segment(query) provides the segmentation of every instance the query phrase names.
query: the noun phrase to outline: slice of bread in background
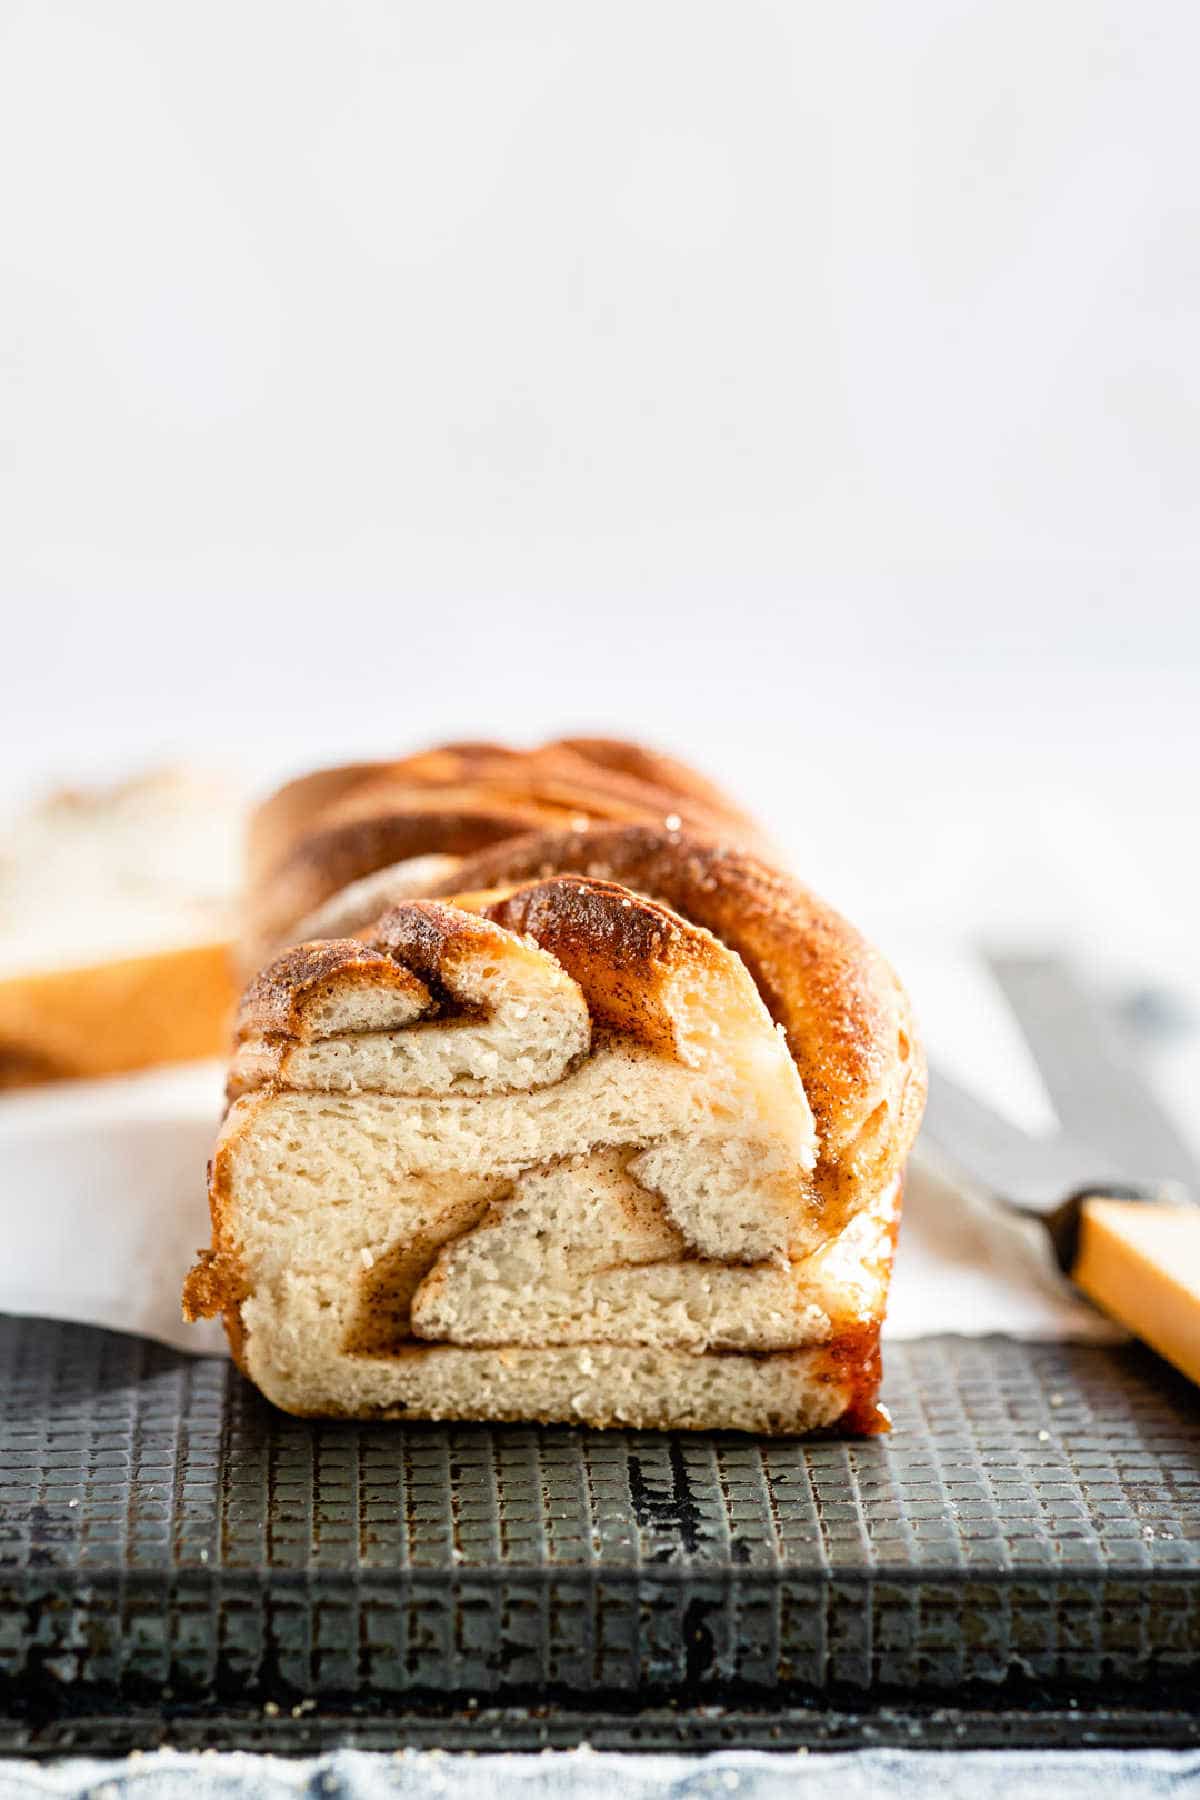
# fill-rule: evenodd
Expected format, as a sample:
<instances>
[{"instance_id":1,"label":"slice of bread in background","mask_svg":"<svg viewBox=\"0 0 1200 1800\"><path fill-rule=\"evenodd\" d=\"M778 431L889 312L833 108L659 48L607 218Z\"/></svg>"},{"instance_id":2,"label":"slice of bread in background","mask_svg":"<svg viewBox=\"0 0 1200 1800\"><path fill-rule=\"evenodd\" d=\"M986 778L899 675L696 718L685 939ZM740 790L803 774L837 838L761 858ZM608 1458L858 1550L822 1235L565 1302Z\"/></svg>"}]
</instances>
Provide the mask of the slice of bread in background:
<instances>
[{"instance_id":1,"label":"slice of bread in background","mask_svg":"<svg viewBox=\"0 0 1200 1800\"><path fill-rule=\"evenodd\" d=\"M242 806L224 784L184 771L163 771L113 788L59 792L14 825L0 841L0 1088L71 1077L92 1077L218 1054L225 1049L234 996L229 949Z\"/></svg>"}]
</instances>

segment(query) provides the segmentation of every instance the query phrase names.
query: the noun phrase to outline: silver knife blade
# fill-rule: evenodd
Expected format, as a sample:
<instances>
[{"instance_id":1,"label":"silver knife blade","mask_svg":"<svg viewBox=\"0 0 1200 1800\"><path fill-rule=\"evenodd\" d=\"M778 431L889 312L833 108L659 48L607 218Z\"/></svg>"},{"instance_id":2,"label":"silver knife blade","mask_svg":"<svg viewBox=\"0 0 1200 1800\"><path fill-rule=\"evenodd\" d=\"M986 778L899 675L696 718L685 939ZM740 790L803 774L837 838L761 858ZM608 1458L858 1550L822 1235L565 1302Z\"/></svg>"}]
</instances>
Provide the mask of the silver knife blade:
<instances>
[{"instance_id":1,"label":"silver knife blade","mask_svg":"<svg viewBox=\"0 0 1200 1800\"><path fill-rule=\"evenodd\" d=\"M992 953L986 959L1031 1048L1064 1131L1093 1149L1096 1167L1084 1180L1107 1168L1143 1182L1178 1182L1200 1193L1200 1168L1194 1153L1145 1082L1115 1020L1059 957Z\"/></svg>"},{"instance_id":2,"label":"silver knife blade","mask_svg":"<svg viewBox=\"0 0 1200 1800\"><path fill-rule=\"evenodd\" d=\"M929 1092L920 1141L958 1176L996 1196L1038 1210L1054 1208L1069 1192L1083 1187L1128 1182L1137 1174L1131 1166L1061 1135L1042 1136L1026 1133L939 1069L929 1069Z\"/></svg>"}]
</instances>

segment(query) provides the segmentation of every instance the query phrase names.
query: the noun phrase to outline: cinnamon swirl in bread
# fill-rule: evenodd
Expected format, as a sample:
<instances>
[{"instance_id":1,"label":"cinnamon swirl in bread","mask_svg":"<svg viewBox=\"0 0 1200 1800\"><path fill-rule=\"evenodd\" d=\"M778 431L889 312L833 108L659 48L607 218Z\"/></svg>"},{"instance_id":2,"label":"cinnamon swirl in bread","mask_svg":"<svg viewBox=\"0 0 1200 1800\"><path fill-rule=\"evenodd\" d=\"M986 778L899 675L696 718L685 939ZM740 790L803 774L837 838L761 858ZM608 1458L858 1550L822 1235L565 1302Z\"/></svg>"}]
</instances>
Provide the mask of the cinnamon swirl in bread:
<instances>
[{"instance_id":1,"label":"cinnamon swirl in bread","mask_svg":"<svg viewBox=\"0 0 1200 1800\"><path fill-rule=\"evenodd\" d=\"M758 829L698 775L634 746L579 738L528 753L464 744L388 766L326 773L282 791L257 818L250 944L274 951L244 994L230 1078L230 1104L211 1169L212 1238L184 1290L188 1316L223 1313L240 1366L280 1406L303 1414L545 1420L783 1432L880 1429L878 1352L905 1161L923 1106L923 1065L905 995L885 962L837 915L764 858Z\"/></svg>"}]
</instances>

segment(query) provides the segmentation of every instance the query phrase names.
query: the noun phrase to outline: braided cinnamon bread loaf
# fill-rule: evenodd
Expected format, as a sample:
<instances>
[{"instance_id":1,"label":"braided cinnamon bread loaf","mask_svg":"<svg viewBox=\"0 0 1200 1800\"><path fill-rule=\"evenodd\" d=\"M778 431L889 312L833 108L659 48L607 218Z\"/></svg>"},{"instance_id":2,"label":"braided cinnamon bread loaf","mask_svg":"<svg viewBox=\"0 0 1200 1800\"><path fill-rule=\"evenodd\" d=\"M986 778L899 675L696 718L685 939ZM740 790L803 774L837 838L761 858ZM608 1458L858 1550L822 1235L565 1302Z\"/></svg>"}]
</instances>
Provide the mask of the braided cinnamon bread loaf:
<instances>
[{"instance_id":1,"label":"braided cinnamon bread loaf","mask_svg":"<svg viewBox=\"0 0 1200 1800\"><path fill-rule=\"evenodd\" d=\"M764 859L758 829L698 775L628 744L575 739L528 753L464 744L390 765L325 772L283 790L259 813L252 840L249 955L274 954L246 988L238 1023L228 1111L211 1169L212 1239L184 1289L188 1316L223 1313L239 1364L277 1404L297 1413L574 1421L782 1432L880 1429L878 1353L905 1159L920 1120L925 1074L905 995L887 965L841 918Z\"/></svg>"}]
</instances>

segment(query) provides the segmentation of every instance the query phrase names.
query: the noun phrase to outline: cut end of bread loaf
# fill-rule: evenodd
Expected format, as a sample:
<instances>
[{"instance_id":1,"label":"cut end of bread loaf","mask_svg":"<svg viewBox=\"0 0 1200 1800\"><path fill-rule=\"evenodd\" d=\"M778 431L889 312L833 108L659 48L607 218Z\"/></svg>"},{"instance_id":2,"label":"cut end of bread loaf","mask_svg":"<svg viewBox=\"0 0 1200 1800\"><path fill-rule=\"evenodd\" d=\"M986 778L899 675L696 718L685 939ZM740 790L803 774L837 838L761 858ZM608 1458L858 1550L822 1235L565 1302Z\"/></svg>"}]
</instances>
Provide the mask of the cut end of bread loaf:
<instances>
[{"instance_id":1,"label":"cut end of bread loaf","mask_svg":"<svg viewBox=\"0 0 1200 1800\"><path fill-rule=\"evenodd\" d=\"M895 1112L893 1154L837 1169L838 1206L829 1205L829 1169L799 1063L740 955L702 924L618 881L556 873L467 901L408 900L388 911L368 934L300 944L261 971L242 999L227 1115L212 1166L213 1239L184 1292L188 1316L224 1313L239 1363L273 1401L291 1412L326 1415L537 1420L784 1432L880 1429L878 1343L892 1256L907 1115Z\"/></svg>"}]
</instances>

